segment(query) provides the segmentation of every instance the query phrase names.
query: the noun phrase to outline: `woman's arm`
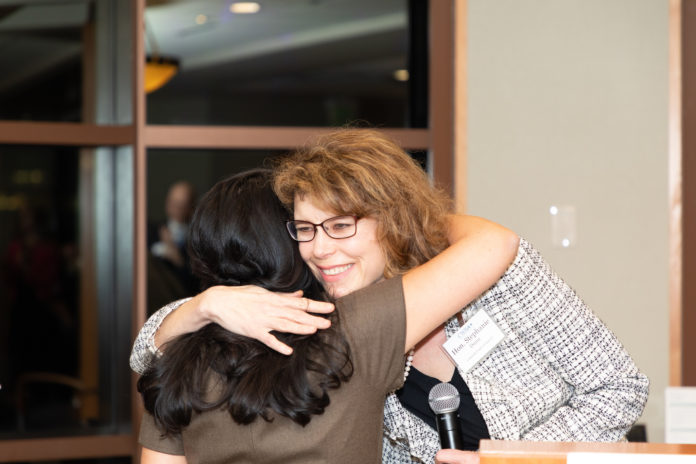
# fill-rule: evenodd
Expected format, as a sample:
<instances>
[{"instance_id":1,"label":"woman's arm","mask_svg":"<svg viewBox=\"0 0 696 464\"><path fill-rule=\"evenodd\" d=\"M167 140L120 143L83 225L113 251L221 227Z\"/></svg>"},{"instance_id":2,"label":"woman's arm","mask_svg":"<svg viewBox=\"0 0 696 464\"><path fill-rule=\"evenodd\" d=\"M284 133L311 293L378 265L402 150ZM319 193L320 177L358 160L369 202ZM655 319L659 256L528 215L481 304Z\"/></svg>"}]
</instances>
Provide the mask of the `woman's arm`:
<instances>
[{"instance_id":1,"label":"woman's arm","mask_svg":"<svg viewBox=\"0 0 696 464\"><path fill-rule=\"evenodd\" d=\"M176 301L162 308L152 315L140 331L134 343L130 359L131 368L136 372L142 374L147 368L157 349L162 347L166 342L182 334L193 332L213 321L231 332L257 339L271 348L284 354L291 354L293 350L269 332L274 331L301 334L307 334L329 327L330 321L322 317L314 316L308 313L330 313L334 308L332 303L303 298L301 292L297 292L289 294L275 293L256 286L242 286L234 287L216 286L208 289L193 298Z\"/></svg>"},{"instance_id":2,"label":"woman's arm","mask_svg":"<svg viewBox=\"0 0 696 464\"><path fill-rule=\"evenodd\" d=\"M230 287L219 286L210 288L188 301L184 300L167 305L151 316L139 333L134 344L130 360L131 368L138 373L143 373L150 363L155 350L174 337L194 331L210 322L215 322L230 331L257 339L272 348L284 354L292 354L292 349L279 341L271 334L271 330L301 334L328 327L329 321L324 318L312 316L306 312L327 313L333 311L333 304L303 299L297 294L277 294L255 287ZM473 216L452 215L448 239L455 244L443 253L444 258L437 257L437 262L450 263L459 280L455 285L467 290L466 297L451 300L439 313L447 315L443 318L437 314L424 314L421 318L436 322L432 328L421 335L422 330L418 329L415 342L421 339L455 312L492 285L514 259L518 238L513 232L493 222ZM423 275L423 285L428 285L428 270L417 270L421 267L415 269L417 275ZM417 320L410 322L407 315L408 328L421 323ZM463 300L468 300L450 312L450 307ZM457 252L462 253L462 263L458 263ZM459 286L464 275L465 286ZM247 308L259 308L253 312ZM422 304L416 299L414 305ZM407 343L411 342L407 334Z\"/></svg>"},{"instance_id":3,"label":"woman's arm","mask_svg":"<svg viewBox=\"0 0 696 464\"><path fill-rule=\"evenodd\" d=\"M174 455L163 453L149 449L150 448L143 447L141 453L141 464L187 464L186 457L181 455Z\"/></svg>"},{"instance_id":4,"label":"woman's arm","mask_svg":"<svg viewBox=\"0 0 696 464\"><path fill-rule=\"evenodd\" d=\"M151 316L140 330L134 342L130 358L130 366L133 371L139 374L143 374L152 362L154 357L159 353L154 339L155 335L161 324L163 319L165 318L173 311L183 304L188 299L182 299L168 304L160 309Z\"/></svg>"},{"instance_id":5,"label":"woman's arm","mask_svg":"<svg viewBox=\"0 0 696 464\"><path fill-rule=\"evenodd\" d=\"M409 349L458 311L467 305L496 282L505 272L516 256L520 238L515 233L499 225L481 218L456 215L451 217L449 238L452 245L430 261L407 272L403 278L404 295L406 307L406 342L405 351Z\"/></svg>"},{"instance_id":6,"label":"woman's arm","mask_svg":"<svg viewBox=\"0 0 696 464\"><path fill-rule=\"evenodd\" d=\"M273 330L281 332L303 334L314 333L317 329L328 328L330 323L327 319L307 314L311 312L328 313L333 310L333 303L311 300L303 297L301 292L286 294L272 292L257 286L215 286L208 289L186 302L164 319L155 335L155 345L159 347L176 336L196 331L209 323L214 322L232 332L253 338L284 354L290 354L292 349L279 341L269 332Z\"/></svg>"}]
</instances>

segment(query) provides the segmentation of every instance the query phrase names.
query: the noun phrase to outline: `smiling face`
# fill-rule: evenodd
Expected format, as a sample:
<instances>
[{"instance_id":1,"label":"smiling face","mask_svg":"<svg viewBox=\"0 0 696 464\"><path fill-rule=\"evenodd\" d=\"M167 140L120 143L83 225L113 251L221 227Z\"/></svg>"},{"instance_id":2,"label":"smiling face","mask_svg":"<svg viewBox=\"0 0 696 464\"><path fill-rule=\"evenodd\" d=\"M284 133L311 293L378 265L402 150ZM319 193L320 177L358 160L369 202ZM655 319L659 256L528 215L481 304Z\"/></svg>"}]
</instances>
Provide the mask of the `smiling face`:
<instances>
[{"instance_id":1,"label":"smiling face","mask_svg":"<svg viewBox=\"0 0 696 464\"><path fill-rule=\"evenodd\" d=\"M317 228L313 241L298 243L301 256L332 297L339 298L383 279L383 275L386 262L384 253L377 238L377 219L366 217L358 220L356 234L350 238L338 239L330 238L321 227ZM339 215L339 213L322 208L309 197L296 197L294 204L294 220L303 220L317 224L329 218Z\"/></svg>"}]
</instances>

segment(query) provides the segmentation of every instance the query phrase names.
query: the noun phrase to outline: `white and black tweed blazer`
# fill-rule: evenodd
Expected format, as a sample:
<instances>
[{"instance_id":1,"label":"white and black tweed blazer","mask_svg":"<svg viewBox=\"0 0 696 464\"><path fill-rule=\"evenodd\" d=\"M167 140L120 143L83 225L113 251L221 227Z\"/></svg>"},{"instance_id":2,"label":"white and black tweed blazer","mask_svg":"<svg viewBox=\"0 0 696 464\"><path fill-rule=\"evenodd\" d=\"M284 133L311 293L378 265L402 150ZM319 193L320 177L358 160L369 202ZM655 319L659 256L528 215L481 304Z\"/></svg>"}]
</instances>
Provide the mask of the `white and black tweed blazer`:
<instances>
[{"instance_id":1,"label":"white and black tweed blazer","mask_svg":"<svg viewBox=\"0 0 696 464\"><path fill-rule=\"evenodd\" d=\"M480 309L486 310L506 334L506 339L469 373L462 373L484 418L493 439L549 441L619 441L642 412L648 395L648 378L641 373L615 336L590 310L564 281L560 279L532 246L521 238L517 258L497 283L461 312L465 321ZM405 410L393 393L386 398L384 413L383 463L433 462L440 444L436 432L420 419ZM130 360L131 369L142 374L156 351L153 338L164 317L183 303L185 299L168 304L150 317L136 338ZM448 337L459 329L456 316L445 325Z\"/></svg>"},{"instance_id":2,"label":"white and black tweed blazer","mask_svg":"<svg viewBox=\"0 0 696 464\"><path fill-rule=\"evenodd\" d=\"M620 441L642 412L648 395L648 378L641 373L616 337L591 311L565 282L556 275L537 251L522 238L516 259L499 281L461 312L465 321L479 310L485 310L506 334L506 339L468 373L461 372L484 418L492 439L548 441ZM421 420L404 409L395 395L387 396L385 407L383 451L383 463L433 462L440 445L436 432ZM458 330L459 323L456 317L447 322L446 331L448 337Z\"/></svg>"}]
</instances>

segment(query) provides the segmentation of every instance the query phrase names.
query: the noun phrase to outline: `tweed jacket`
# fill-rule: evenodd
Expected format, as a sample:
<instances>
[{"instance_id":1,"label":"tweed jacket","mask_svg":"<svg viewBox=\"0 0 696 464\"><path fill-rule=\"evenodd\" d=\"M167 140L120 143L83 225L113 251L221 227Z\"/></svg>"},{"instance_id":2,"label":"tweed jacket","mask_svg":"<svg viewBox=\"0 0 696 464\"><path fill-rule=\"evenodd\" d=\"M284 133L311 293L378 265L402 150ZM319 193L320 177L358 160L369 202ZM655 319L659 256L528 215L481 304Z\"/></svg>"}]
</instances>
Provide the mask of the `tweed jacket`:
<instances>
[{"instance_id":1,"label":"tweed jacket","mask_svg":"<svg viewBox=\"0 0 696 464\"><path fill-rule=\"evenodd\" d=\"M485 310L507 336L491 353L468 372L460 370L488 427L492 439L551 441L619 441L642 413L648 394L648 378L641 373L616 337L590 310L567 284L555 274L537 251L522 238L516 259L499 281L461 312L464 322L480 310ZM390 394L385 402L383 463L433 462L435 454L440 448L437 433L419 418L405 410L394 394ZM456 317L447 322L445 330L448 337L458 331L459 323Z\"/></svg>"},{"instance_id":2,"label":"tweed jacket","mask_svg":"<svg viewBox=\"0 0 696 464\"><path fill-rule=\"evenodd\" d=\"M499 281L461 312L464 321L483 309L506 334L506 338L490 353L468 372L460 372L470 389L493 439L549 441L619 441L642 412L648 395L648 378L641 373L616 337L590 310L567 284L555 274L535 249L522 238L516 259ZM434 462L434 456L440 447L437 433L423 421L405 409L393 393L385 401L383 448L383 463ZM149 319L136 339L129 363L133 370L142 374L155 352L154 335L164 317L187 300L180 300L162 308ZM455 316L445 326L448 338L458 330L460 324Z\"/></svg>"}]
</instances>

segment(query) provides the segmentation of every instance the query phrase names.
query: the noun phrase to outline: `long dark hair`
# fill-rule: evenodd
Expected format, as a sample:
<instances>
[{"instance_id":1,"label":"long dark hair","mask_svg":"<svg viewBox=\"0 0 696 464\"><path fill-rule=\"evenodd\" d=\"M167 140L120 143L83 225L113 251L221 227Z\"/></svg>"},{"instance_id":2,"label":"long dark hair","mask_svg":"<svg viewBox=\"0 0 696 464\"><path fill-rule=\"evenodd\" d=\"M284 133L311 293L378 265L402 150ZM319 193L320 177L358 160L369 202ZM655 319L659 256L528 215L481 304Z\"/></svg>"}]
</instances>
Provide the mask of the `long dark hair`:
<instances>
[{"instance_id":1,"label":"long dark hair","mask_svg":"<svg viewBox=\"0 0 696 464\"><path fill-rule=\"evenodd\" d=\"M332 327L312 335L275 334L294 349L290 357L278 353L255 340L228 332L216 324L209 324L196 332L180 336L168 343L162 356L156 360L137 382L145 406L165 435L178 433L190 423L192 413L225 408L236 422L247 425L260 416L270 422L274 413L285 416L302 425L306 425L314 414L321 414L329 403L328 390L338 387L353 374L349 347L339 328L338 315L331 314ZM288 292L302 289L306 297L314 299L327 299L326 293L301 258L297 247L285 230L284 223L290 215L274 194L270 184L270 171L258 169L239 174L219 182L200 200L190 227L189 247L193 269L205 288L216 285L256 285L274 291Z\"/></svg>"}]
</instances>

